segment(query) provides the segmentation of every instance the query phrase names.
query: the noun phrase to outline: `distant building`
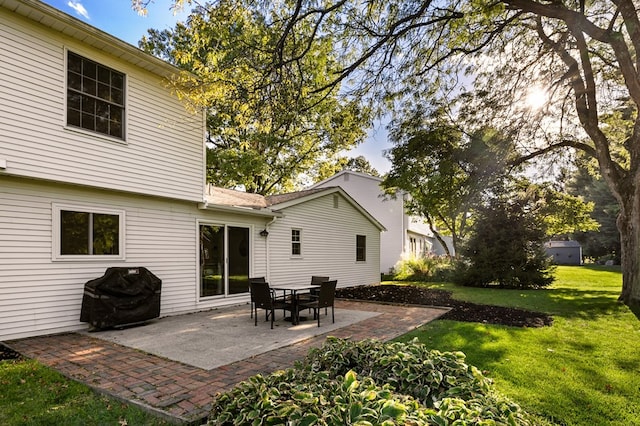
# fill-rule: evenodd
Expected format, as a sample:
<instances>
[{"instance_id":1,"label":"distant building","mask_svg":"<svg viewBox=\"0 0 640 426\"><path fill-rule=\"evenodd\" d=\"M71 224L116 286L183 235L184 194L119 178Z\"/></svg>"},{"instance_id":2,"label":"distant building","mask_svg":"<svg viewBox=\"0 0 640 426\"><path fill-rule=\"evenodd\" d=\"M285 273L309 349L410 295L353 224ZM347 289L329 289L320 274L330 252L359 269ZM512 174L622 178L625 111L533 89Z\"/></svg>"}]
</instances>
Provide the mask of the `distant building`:
<instances>
[{"instance_id":1,"label":"distant building","mask_svg":"<svg viewBox=\"0 0 640 426\"><path fill-rule=\"evenodd\" d=\"M582 265L582 246L576 241L550 241L545 244L545 250L548 256L553 258L553 262L558 265Z\"/></svg>"},{"instance_id":2,"label":"distant building","mask_svg":"<svg viewBox=\"0 0 640 426\"><path fill-rule=\"evenodd\" d=\"M396 198L386 197L381 186L382 178L362 173L348 170L344 170L331 177L315 184L310 188L340 187L382 224L387 230L380 236L380 263L381 273L389 273L400 259L411 257L419 257L429 253L440 255L447 253L435 237L423 217L408 214L405 209L405 203L407 194L401 193ZM449 249L453 249L450 239L446 239Z\"/></svg>"}]
</instances>

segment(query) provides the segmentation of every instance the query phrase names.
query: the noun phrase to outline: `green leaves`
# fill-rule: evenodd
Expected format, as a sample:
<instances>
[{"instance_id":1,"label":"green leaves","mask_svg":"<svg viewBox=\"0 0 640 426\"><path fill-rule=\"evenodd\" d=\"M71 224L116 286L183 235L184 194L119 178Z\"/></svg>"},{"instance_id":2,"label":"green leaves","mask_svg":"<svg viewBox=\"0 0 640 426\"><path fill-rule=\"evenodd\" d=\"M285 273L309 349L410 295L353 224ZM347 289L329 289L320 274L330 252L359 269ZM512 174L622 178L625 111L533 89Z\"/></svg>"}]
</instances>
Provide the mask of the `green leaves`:
<instances>
[{"instance_id":1,"label":"green leaves","mask_svg":"<svg viewBox=\"0 0 640 426\"><path fill-rule=\"evenodd\" d=\"M417 341L410 343L384 343L372 340L357 342L329 337L322 348L312 349L303 362L297 363L296 368L276 372L267 377L255 376L214 400L209 425L277 424L296 425L461 425L465 424L484 425L528 425L526 418L517 405L498 395L492 390L490 382L474 367L466 365L464 353L456 352L443 353L429 350Z\"/></svg>"},{"instance_id":2,"label":"green leaves","mask_svg":"<svg viewBox=\"0 0 640 426\"><path fill-rule=\"evenodd\" d=\"M230 0L196 7L186 22L169 31L153 31L140 44L142 48L174 63L186 71L171 82L173 90L194 109L206 108L208 137L207 176L209 182L222 187L244 187L247 191L265 194L292 190L300 174L311 172L336 157L341 151L350 149L363 139L369 109L358 102L339 95L339 86L331 90L322 89L332 77L331 73L339 68L331 37L319 37L310 44L315 34L311 27L300 27L296 38L281 38L287 22L281 18L285 5L274 6L264 10L252 9L240 0Z\"/></svg>"}]
</instances>

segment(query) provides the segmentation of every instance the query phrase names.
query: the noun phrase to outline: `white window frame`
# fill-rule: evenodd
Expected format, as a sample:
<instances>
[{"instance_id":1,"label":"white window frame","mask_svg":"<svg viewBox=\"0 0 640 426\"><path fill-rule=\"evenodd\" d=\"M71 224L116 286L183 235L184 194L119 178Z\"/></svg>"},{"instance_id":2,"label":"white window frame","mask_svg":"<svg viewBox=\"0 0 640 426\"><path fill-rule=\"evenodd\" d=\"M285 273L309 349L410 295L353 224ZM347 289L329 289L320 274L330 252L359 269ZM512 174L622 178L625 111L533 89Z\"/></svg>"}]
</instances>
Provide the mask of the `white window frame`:
<instances>
[{"instance_id":1,"label":"white window frame","mask_svg":"<svg viewBox=\"0 0 640 426\"><path fill-rule=\"evenodd\" d=\"M298 228L291 228L290 239L290 256L293 258L301 258L303 254L303 234L302 229ZM299 253L294 255L293 251L293 247L296 242L299 246ZM293 237L293 233L294 231L298 231L299 240L298 241L294 241Z\"/></svg>"},{"instance_id":2,"label":"white window frame","mask_svg":"<svg viewBox=\"0 0 640 426\"><path fill-rule=\"evenodd\" d=\"M104 61L95 58L90 54L81 50L64 47L64 98L63 128L68 131L90 136L121 144L127 144L128 126L128 115L129 107L128 103L129 85L129 78L128 74L122 71L104 64ZM123 87L124 93L124 102L122 138L95 131L90 130L68 124L68 119L67 115L68 109L67 105L68 93L68 52L78 55L94 62L106 68L109 68L124 75L124 83Z\"/></svg>"},{"instance_id":3,"label":"white window frame","mask_svg":"<svg viewBox=\"0 0 640 426\"><path fill-rule=\"evenodd\" d=\"M367 236L364 234L356 234L356 236L355 259L357 263L365 263L367 260ZM358 241L359 237L363 237L364 239L364 246L363 259L358 259L358 255L359 251Z\"/></svg>"},{"instance_id":4,"label":"white window frame","mask_svg":"<svg viewBox=\"0 0 640 426\"><path fill-rule=\"evenodd\" d=\"M52 261L122 261L126 259L125 250L126 245L125 243L126 215L124 210L114 209L88 205L70 204L64 204L52 203ZM118 241L119 239L118 255L96 255L92 254L80 255L64 255L60 253L61 239L61 211L71 211L102 214L117 215L119 218Z\"/></svg>"}]
</instances>

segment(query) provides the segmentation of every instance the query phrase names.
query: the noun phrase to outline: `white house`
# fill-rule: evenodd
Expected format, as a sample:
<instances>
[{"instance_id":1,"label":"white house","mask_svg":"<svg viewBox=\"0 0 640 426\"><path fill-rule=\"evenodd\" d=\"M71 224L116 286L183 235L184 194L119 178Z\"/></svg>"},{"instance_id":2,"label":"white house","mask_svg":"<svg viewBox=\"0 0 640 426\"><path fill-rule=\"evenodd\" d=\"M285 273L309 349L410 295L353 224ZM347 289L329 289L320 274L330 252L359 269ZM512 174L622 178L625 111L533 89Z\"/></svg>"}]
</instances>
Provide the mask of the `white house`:
<instances>
[{"instance_id":1,"label":"white house","mask_svg":"<svg viewBox=\"0 0 640 426\"><path fill-rule=\"evenodd\" d=\"M319 188L335 186L339 186L384 225L387 231L382 234L380 245L381 259L380 263L381 273L388 273L400 259L408 255L419 256L429 252L436 254L445 254L444 250L431 231L423 218L407 214L404 205L406 195L401 194L395 198L386 196L380 186L382 178L348 170L344 170L327 179L315 184L310 188Z\"/></svg>"},{"instance_id":2,"label":"white house","mask_svg":"<svg viewBox=\"0 0 640 426\"><path fill-rule=\"evenodd\" d=\"M209 188L205 182L205 114L189 112L166 88L165 79L178 71L174 67L41 2L33 0L0 0L0 263L0 340L83 329L87 325L79 321L84 284L113 266L144 266L162 280L161 317L248 302L248 276L266 276L277 284L310 279L311 275L327 274L341 285L370 284L379 282L379 239L382 226L344 191L333 189L269 199L244 194L259 204L249 206L233 201L238 198Z\"/></svg>"}]
</instances>

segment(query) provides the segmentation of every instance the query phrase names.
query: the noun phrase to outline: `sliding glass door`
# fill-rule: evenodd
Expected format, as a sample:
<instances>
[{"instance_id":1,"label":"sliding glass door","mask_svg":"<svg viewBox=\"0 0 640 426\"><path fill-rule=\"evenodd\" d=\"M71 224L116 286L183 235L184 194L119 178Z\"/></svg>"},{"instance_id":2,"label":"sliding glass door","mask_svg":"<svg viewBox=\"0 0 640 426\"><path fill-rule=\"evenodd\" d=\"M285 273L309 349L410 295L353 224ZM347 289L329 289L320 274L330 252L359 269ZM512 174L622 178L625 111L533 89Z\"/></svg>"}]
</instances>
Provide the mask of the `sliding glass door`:
<instances>
[{"instance_id":1,"label":"sliding glass door","mask_svg":"<svg viewBox=\"0 0 640 426\"><path fill-rule=\"evenodd\" d=\"M201 224L199 227L200 243L200 298L205 297L240 294L248 292L249 264L250 266L249 228L220 225Z\"/></svg>"}]
</instances>

